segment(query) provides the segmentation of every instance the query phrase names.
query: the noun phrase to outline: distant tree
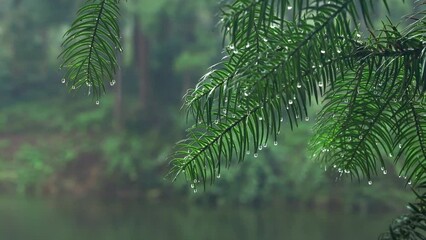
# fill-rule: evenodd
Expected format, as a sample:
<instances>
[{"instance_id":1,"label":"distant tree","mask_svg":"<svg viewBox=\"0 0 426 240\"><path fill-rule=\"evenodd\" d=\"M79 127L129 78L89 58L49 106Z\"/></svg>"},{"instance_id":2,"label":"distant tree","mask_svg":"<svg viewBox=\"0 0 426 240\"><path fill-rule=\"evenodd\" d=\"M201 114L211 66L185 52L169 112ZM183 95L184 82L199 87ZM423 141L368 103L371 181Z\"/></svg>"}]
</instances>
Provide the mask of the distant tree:
<instances>
[{"instance_id":1,"label":"distant tree","mask_svg":"<svg viewBox=\"0 0 426 240\"><path fill-rule=\"evenodd\" d=\"M424 0L416 1L415 13L405 18L404 23L408 26L403 29L384 19L381 27L375 27L371 18L376 0L237 0L223 6L222 23L227 56L213 67L185 97L185 105L196 123L188 130L188 138L178 143L176 152L173 158L171 174L177 176L184 175L194 189L215 181L225 167L229 167L234 159L242 162L249 153L255 156L271 141L275 145L282 126L287 123L292 129L305 121L311 121L307 108L313 104L322 104L323 108L316 120L316 125L310 147L313 159L347 177L366 180L369 185L373 184L372 178L379 173L387 174L386 159L392 159L400 168L400 175L407 178L407 184L418 186L421 191L426 185L426 111L425 107L426 75L426 13ZM89 0L80 12L65 41L64 66L69 68L66 76L73 88L88 84L92 86L97 99L104 89L102 80L110 81L116 68L115 48L120 49L118 23L118 1L106 0ZM426 226L426 195L417 194L419 202L411 205L412 213L397 220L391 225L390 233L382 235L382 239L424 239L423 232ZM388 1L384 0L384 5L389 10ZM361 31L359 22L366 31Z\"/></svg>"}]
</instances>

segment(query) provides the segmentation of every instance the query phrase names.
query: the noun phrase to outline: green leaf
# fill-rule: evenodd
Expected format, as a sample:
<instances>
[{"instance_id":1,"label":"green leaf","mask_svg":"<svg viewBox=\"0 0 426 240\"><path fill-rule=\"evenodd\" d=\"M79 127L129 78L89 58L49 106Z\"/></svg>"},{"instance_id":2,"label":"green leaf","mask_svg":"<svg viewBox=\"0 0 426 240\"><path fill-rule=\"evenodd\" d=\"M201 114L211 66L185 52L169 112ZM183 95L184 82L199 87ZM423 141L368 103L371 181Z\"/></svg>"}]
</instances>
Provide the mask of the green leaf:
<instances>
[{"instance_id":1,"label":"green leaf","mask_svg":"<svg viewBox=\"0 0 426 240\"><path fill-rule=\"evenodd\" d=\"M266 1L237 1L224 7L223 14L224 37L230 41L225 50L227 55L202 78L195 88L185 96L185 104L196 123L188 131L188 139L177 144L176 154L172 161L172 172L176 177L182 173L192 183L214 182L215 176L233 161L244 161L247 152L257 154L271 138L275 139L284 123L293 129L309 118L307 110L311 104L322 102L324 107L319 115L310 146L314 158L326 165L335 166L337 171L352 178L367 178L369 182L374 175L381 173L388 158L401 162L403 171L410 179L421 178L424 174L422 163L418 158L425 159L423 153L423 124L421 119L424 88L425 29L425 17L418 19L401 32L391 23L383 24L382 29L370 30L371 34L368 38L363 38L354 23L362 20L371 27L369 15L372 11L372 1L363 0L317 1ZM398 144L402 145L403 153L398 152Z\"/></svg>"},{"instance_id":2,"label":"green leaf","mask_svg":"<svg viewBox=\"0 0 426 240\"><path fill-rule=\"evenodd\" d=\"M120 30L118 21L119 15L119 0L87 0L85 4L78 10L76 19L64 36L64 40L62 45L64 49L59 56L64 61L61 65L66 71L62 80L72 91L87 86L89 95L93 93L93 98L99 102L99 98L105 91L105 82L112 82L118 67L116 54L122 51L120 43Z\"/></svg>"}]
</instances>

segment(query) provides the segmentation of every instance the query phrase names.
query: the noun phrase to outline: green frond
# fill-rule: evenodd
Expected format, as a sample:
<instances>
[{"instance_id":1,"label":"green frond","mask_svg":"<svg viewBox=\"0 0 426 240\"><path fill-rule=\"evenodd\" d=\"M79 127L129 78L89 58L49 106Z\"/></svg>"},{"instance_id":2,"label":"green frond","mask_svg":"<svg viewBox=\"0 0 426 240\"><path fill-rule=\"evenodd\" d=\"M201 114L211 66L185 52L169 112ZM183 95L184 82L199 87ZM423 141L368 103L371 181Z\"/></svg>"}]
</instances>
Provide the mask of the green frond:
<instances>
[{"instance_id":1,"label":"green frond","mask_svg":"<svg viewBox=\"0 0 426 240\"><path fill-rule=\"evenodd\" d=\"M94 98L99 99L101 95L105 90L104 82L114 85L115 82L114 77L118 65L116 57L117 51L122 51L120 43L120 28L118 23L119 11L119 0L87 0L85 4L78 10L77 15L69 30L64 34L64 40L62 45L64 49L59 56L63 61L60 67L66 70L62 83L66 83L71 90L78 89L87 86L89 95L93 93Z\"/></svg>"},{"instance_id":2,"label":"green frond","mask_svg":"<svg viewBox=\"0 0 426 240\"><path fill-rule=\"evenodd\" d=\"M383 234L378 238L381 240L399 240L403 239L412 240L419 240L424 239L424 233L426 229L426 194L425 190L426 186L424 181L416 188L422 192L417 192L413 190L417 198L415 203L410 203L407 207L409 213L401 216L395 219L392 223L389 228L389 232Z\"/></svg>"},{"instance_id":3,"label":"green frond","mask_svg":"<svg viewBox=\"0 0 426 240\"><path fill-rule=\"evenodd\" d=\"M381 171L386 172L386 158L402 162L405 176L421 178L422 166L413 156L420 157L422 140L417 145L409 143L423 138L422 127L418 125L423 119L414 116L422 113L420 102L425 90L425 37L424 19L417 19L402 32L391 24L384 25L381 31L371 31L370 38L363 38L353 23L363 21L371 27L369 16L372 10L373 1L362 0L318 1L295 1L265 0L261 1L237 1L224 7L223 21L224 42L229 42L225 50L226 56L205 75L193 90L189 91L185 98L188 114L194 118L196 124L188 130L188 139L177 144L176 156L172 160L172 173L177 176L182 173L193 183L214 181L224 167L229 167L234 158L243 162L247 152L255 154L278 135L283 124L287 124L292 128L309 119L307 108L312 104L323 102L324 109L319 116L311 149L318 160L356 178L371 177ZM413 154L398 150L400 145L403 150L412 148ZM404 114L410 109L411 115L410 121ZM412 102L412 108L406 108Z\"/></svg>"},{"instance_id":4,"label":"green frond","mask_svg":"<svg viewBox=\"0 0 426 240\"><path fill-rule=\"evenodd\" d=\"M422 117L424 110L424 73L423 66L425 46L421 39L412 36L424 36L424 30L407 28L404 33L400 33L393 25L383 27L377 36L372 36L370 40L358 48L354 54L358 60L351 72L352 76L348 75L337 80L333 88L327 92L324 101L325 105L319 116L315 130L316 134L310 146L313 151L313 157L328 165L335 167L342 175L346 173L358 178L367 177L372 185L371 177L379 172L387 173L385 163L386 158L392 159L396 162L402 159L402 167L401 174L408 176L409 182L416 183L424 178L425 141L423 129L424 125Z\"/></svg>"}]
</instances>

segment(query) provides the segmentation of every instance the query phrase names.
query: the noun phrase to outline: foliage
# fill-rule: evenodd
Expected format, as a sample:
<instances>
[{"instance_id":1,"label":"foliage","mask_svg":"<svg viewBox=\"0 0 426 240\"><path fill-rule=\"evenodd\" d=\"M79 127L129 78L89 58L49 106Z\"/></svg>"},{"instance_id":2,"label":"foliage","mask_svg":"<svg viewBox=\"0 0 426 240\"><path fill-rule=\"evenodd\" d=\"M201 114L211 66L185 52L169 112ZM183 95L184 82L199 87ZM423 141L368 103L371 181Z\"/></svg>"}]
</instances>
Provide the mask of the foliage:
<instances>
[{"instance_id":1,"label":"foliage","mask_svg":"<svg viewBox=\"0 0 426 240\"><path fill-rule=\"evenodd\" d=\"M45 138L46 142L35 144L22 143L17 139L13 140L16 150L12 152L5 147L0 147L5 154L2 157L0 176L2 190L14 189L17 192L21 194L31 193L40 193L43 185L54 172L65 165L68 162L75 159L76 155L76 150L69 148L55 148L55 150L50 149L58 139L52 138L51 139ZM67 147L72 145L66 142Z\"/></svg>"},{"instance_id":2,"label":"foliage","mask_svg":"<svg viewBox=\"0 0 426 240\"><path fill-rule=\"evenodd\" d=\"M128 133L124 134L107 136L102 143L101 148L102 152L107 163L107 174L120 174L125 176L132 181L137 181L143 178L150 183L147 185L154 185L159 184L152 179L146 177L146 175L150 175L158 171L158 169L165 165L165 158L163 153L167 152L164 149L167 144L159 144L163 139L159 138L160 134L155 130L142 137Z\"/></svg>"},{"instance_id":3,"label":"foliage","mask_svg":"<svg viewBox=\"0 0 426 240\"><path fill-rule=\"evenodd\" d=\"M363 38L352 23L361 20L371 27L370 1L295 1L293 5L286 1L238 1L226 7L223 21L225 36L231 37L227 50L228 56L202 78L201 82L186 97L188 112L193 115L196 123L189 131L188 138L178 144L172 171L178 175L183 172L191 182L213 182L223 167L230 166L234 156L240 161L244 160L246 151L251 150L256 156L259 149L271 139L275 141L284 121L288 122L291 128L298 126L301 121L309 119L306 108L313 103L323 101L325 105L318 118L311 146L314 157L329 166L337 165L342 172L356 178L367 177L369 181L381 166L385 172L385 154L397 161L405 154L403 174L420 179L424 172L418 157L423 158L423 123L421 119L423 98L423 81L426 77L424 47L424 18L417 19L403 31L399 31L393 24L383 24L383 29L372 32L370 38Z\"/></svg>"},{"instance_id":4,"label":"foliage","mask_svg":"<svg viewBox=\"0 0 426 240\"><path fill-rule=\"evenodd\" d=\"M405 20L407 27L401 30L389 20L378 29L374 29L372 20L373 0L349 0L327 1L316 0L296 1L248 1L238 0L224 7L223 13L224 41L229 43L226 49L227 56L209 70L193 90L186 95L185 104L195 123L188 131L188 137L178 143L171 172L176 177L183 174L195 190L200 183L205 189L207 183L212 183L221 175L222 169L232 166L236 158L239 163L246 158L246 152L252 152L256 158L260 150L271 141L276 142L283 123L287 121L291 128L298 127L303 120L309 121L308 107L321 101L324 105L316 120L315 134L310 144L312 157L326 166L337 168L340 177L348 176L352 179L367 179L369 185L373 185L372 178L379 173L387 173L389 167L386 163L390 159L402 166L399 174L408 177L408 184L417 184L425 181L426 135L425 109L426 53L426 10L422 8L425 3L417 0L417 12ZM354 23L361 21L369 31L364 33ZM420 219L412 224L422 224Z\"/></svg>"},{"instance_id":5,"label":"foliage","mask_svg":"<svg viewBox=\"0 0 426 240\"><path fill-rule=\"evenodd\" d=\"M104 80L113 86L115 83L114 76L118 65L116 55L117 51L122 51L120 41L120 28L117 19L119 15L119 0L88 0L84 6L80 8L77 13L78 17L73 22L70 29L64 35L65 39L63 43L64 49L60 55L64 60L61 66L67 69L65 76L61 82L66 83L73 90L87 85L90 96L92 90L94 96L99 104L99 98L105 90Z\"/></svg>"},{"instance_id":6,"label":"foliage","mask_svg":"<svg viewBox=\"0 0 426 240\"><path fill-rule=\"evenodd\" d=\"M2 13L0 13L0 43L2 47L0 51L0 76L2 80L7 78L7 81L2 81L2 101L8 101L13 98L21 97L26 94L33 96L37 94L43 95L46 91L40 91L40 87L46 90L51 90L53 84L45 80L51 77L57 68L57 54L52 58L49 59L48 52L52 50L56 50L60 42L50 36L58 37L58 32L62 32L60 28L61 24L70 21L71 14L74 10L75 1L65 1L41 0L36 2L29 0L11 1L13 0L6 0L2 2ZM54 61L55 65L48 65Z\"/></svg>"},{"instance_id":7,"label":"foliage","mask_svg":"<svg viewBox=\"0 0 426 240\"><path fill-rule=\"evenodd\" d=\"M221 184L214 185L204 194L197 195L200 201L205 200L213 201L219 204L229 201L236 203L249 204L264 204L274 202L278 199L283 199L289 202L297 201L299 205L308 205L322 198L329 200L327 189L330 185L327 177L319 167L308 160L306 150L306 145L310 132L311 125L306 124L302 127L295 130L294 137L289 137L290 129L284 130L282 134L278 137L279 145L266 145L262 147L263 154L252 161L246 161L242 163L238 170L233 168L218 177L217 180ZM192 190L196 192L195 185L191 184ZM183 186L187 189L187 183Z\"/></svg>"},{"instance_id":8,"label":"foliage","mask_svg":"<svg viewBox=\"0 0 426 240\"><path fill-rule=\"evenodd\" d=\"M248 151L258 157L258 151L272 139L275 143L282 126L286 121L292 129L304 121L309 121L308 106L323 101L324 106L316 121L315 134L310 144L313 157L327 166L336 166L341 176L346 175L356 179L366 178L371 186L373 176L380 172L387 173L386 162L389 158L402 164L401 173L415 183L422 181L424 174L423 161L426 156L424 142L424 82L426 78L425 29L425 19L420 0L417 14L406 20L408 26L402 31L390 21L383 23L380 29L373 29L372 14L375 2L370 0L340 0L336 1L308 0L299 1L277 0L251 1L239 0L224 6L223 15L224 42L230 42L226 50L227 55L205 75L197 86L186 95L186 106L196 122L188 131L188 138L178 143L177 150L172 162L172 174L177 176L183 173L192 184L212 182L220 175L223 168L231 166L236 157L239 163L244 160ZM86 83L93 88L97 99L103 86L102 77L108 75L111 80L116 67L114 47L119 47L118 16L118 1L104 1L90 1L80 10L78 19L84 19L83 23L75 22L65 40L64 61L73 69L67 73L74 81L72 86L78 87ZM101 52L93 67L88 64L88 72L79 72L93 52L97 53L97 48ZM371 34L362 33L356 23L361 21ZM388 2L384 0L384 6L388 9ZM112 29L115 34L105 34ZM75 33L79 37L73 42ZM89 74L92 67L95 74Z\"/></svg>"},{"instance_id":9,"label":"foliage","mask_svg":"<svg viewBox=\"0 0 426 240\"><path fill-rule=\"evenodd\" d=\"M232 170L226 174L221 174L222 185L234 185L233 196L244 202L255 202L259 194L265 199L278 189L288 189L286 196L291 196L297 191L304 193L316 188L326 178L308 160L307 156L300 161L283 162L280 156L295 154L294 149L272 149L275 141L281 144L281 138L296 135L285 129L279 129L285 124L307 127L302 122L314 120L314 116L307 109L310 103L325 101L326 109L339 109L341 114L329 115L327 111L322 112L312 146L313 153L328 166L336 165L337 175L350 171L351 176L364 175L368 178L385 170L391 172L391 161L401 158L402 175L414 176L422 170L414 167L418 162L412 155L420 150L422 143L416 140L421 136L423 107L419 105L423 88L416 88L417 80L424 80L422 61L412 61L417 56L424 60L424 51L417 55L416 49L424 48L424 20L414 20L418 23L423 21L423 29L411 24L405 31L387 22L382 31L378 31L369 37L364 32L359 38L357 27L344 22L346 17L360 21L353 12L356 8L366 16L372 12L367 10L374 1L338 1L304 10L303 1L292 1L291 6L284 1L237 1L243 4L225 6L224 29L230 36L225 37L228 56L206 76L196 89L187 95L188 107L196 117L196 125L190 130L189 137L195 136L193 143L202 145L215 156L231 156L228 163L225 159L207 157L190 162L190 157L186 158L188 148L197 149L183 143L174 170L178 173L182 166L190 170L185 172L190 180L204 180L201 175L191 175L191 164L196 174L202 174L203 167L212 162L212 174L204 174L206 180L216 181L221 169L215 167L236 165L235 157L247 158L246 151L250 148L250 154L257 153L258 159L244 163L239 171ZM153 145L165 145L160 133L154 131L142 136L133 135L133 129L122 135L100 135L99 130L109 127L111 99L107 99L103 107L95 110L77 107L66 113L61 112L63 106L69 107L69 102L56 105L43 103L43 107L38 107L37 102L30 106L19 106L15 109L2 109L1 123L3 133L18 129L23 132L34 126L63 134L82 134L84 140L78 140L104 155L111 174L118 173L134 180L136 175L149 179L145 173L158 173L158 169L164 167L164 161L156 156ZM170 67L182 75L201 67L201 62L209 62L214 53L204 50L204 45L183 40L179 43L157 46L164 53L163 57L151 60L157 62L171 61ZM42 160L43 169L52 168L49 147L41 150L32 148L27 145L18 151L22 169L32 170ZM341 159L339 149L331 147L339 145L352 147L344 151L354 151L359 144L360 157ZM367 153L361 144L366 144L379 160L369 159L365 168L359 167L361 157ZM391 88L392 77L386 85L379 80L387 75L394 75L396 89ZM387 104L377 124L369 123L370 118L375 120L382 104ZM356 133L364 125L372 129L367 132L365 140ZM213 195L220 198L224 193L220 186L213 186ZM314 173L317 182L306 181L306 176L298 172ZM413 80L408 92L402 92L410 79L403 75L404 71ZM258 155L259 147L263 148L268 139L268 149L263 156ZM158 41L169 41L156 31L152 35ZM6 49L0 49L1 58L12 57ZM392 95L402 97L398 103L388 102ZM170 31L172 36L184 29L186 24ZM356 86L357 80L361 90L357 93L348 86ZM342 134L352 140L348 145L341 139ZM241 139L246 139L246 147L239 148ZM419 121L413 121L414 112L419 112ZM335 131L336 138L332 138L327 130ZM380 133L379 138L370 137L370 133ZM46 58L42 52L31 56ZM197 38L210 38L204 35L197 33ZM413 98L414 111L408 107ZM16 120L25 120L22 128ZM251 34L244 35L245 29L251 29ZM376 148L373 143L377 139L380 146ZM238 10L247 7L247 14ZM369 76L370 66L376 66ZM277 13L278 17L271 17L270 13ZM197 138L197 133L208 138ZM189 45L193 49L182 51ZM281 187L288 183L294 187ZM67 78L68 84L72 88L71 80ZM345 36L335 38L336 33ZM0 69L0 75L5 76L4 71ZM285 169L292 173L287 177ZM70 158L75 160L75 151ZM199 22L189 18L189 22ZM364 69L357 72L361 65ZM321 3L326 1L308 1ZM242 197L238 194L242 188ZM284 171L277 174L277 169ZM40 181L37 176L33 181ZM145 169L156 169L150 172ZM263 186L261 181L268 183ZM273 2L278 5L268 5Z\"/></svg>"},{"instance_id":10,"label":"foliage","mask_svg":"<svg viewBox=\"0 0 426 240\"><path fill-rule=\"evenodd\" d=\"M410 240L420 239L424 239L424 235L426 230L426 194L424 190L426 186L425 184L418 185L418 189L422 191L421 193L415 192L417 199L417 203L408 204L407 208L409 209L410 213L402 216L394 220L389 229L389 233L383 234L380 237L380 239L387 240L387 239Z\"/></svg>"}]
</instances>

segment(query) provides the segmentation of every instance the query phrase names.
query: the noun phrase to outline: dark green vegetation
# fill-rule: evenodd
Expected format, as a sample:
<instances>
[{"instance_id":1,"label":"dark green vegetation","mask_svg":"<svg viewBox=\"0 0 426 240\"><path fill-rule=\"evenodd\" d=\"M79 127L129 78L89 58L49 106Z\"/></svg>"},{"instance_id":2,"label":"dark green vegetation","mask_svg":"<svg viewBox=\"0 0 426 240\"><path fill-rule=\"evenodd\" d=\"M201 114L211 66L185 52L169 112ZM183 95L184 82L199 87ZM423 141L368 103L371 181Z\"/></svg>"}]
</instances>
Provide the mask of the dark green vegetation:
<instances>
[{"instance_id":1,"label":"dark green vegetation","mask_svg":"<svg viewBox=\"0 0 426 240\"><path fill-rule=\"evenodd\" d=\"M75 17L74 13L83 2L43 0L3 0L0 10L0 105L0 192L16 192L29 195L82 198L94 197L138 198L159 201L166 199L188 199L192 202L222 205L227 203L260 206L282 203L313 209L339 209L348 212L382 212L401 208L408 199L404 186L408 180L397 178L402 166L392 166L394 158L384 157L387 175L374 180L373 186L338 180L340 173L333 171L324 172L324 167L314 163L305 151L318 108L308 110L309 121L305 121L305 114L292 119L303 119L293 133L289 126L289 119L285 119L280 134L272 138L257 156L252 156L259 149L250 145L250 159L227 171L215 172L213 180L220 182L207 188L207 192L194 194L188 183L180 177L174 185L163 179L170 167L168 157L176 140L184 136L185 123L183 114L179 111L182 96L203 74L207 66L220 59L221 35L214 26L220 20L213 17L217 10L216 1L184 0L129 1L120 5L121 44L125 52L115 60L120 65L114 78L97 79L93 78L87 84L84 78L77 82L68 76L64 79L71 93L66 95L62 82L62 71L57 71L61 37ZM93 90L95 86L101 90L105 87L109 94L100 98L99 107L95 104L101 92ZM288 215L298 221L301 229L306 215ZM373 21L383 18L384 8L377 7L383 14L376 14ZM396 9L404 9L410 12L411 7L400 4ZM256 233L231 233L251 236ZM245 45L234 54L242 54ZM269 45L261 42L262 50ZM101 65L93 65L92 70L98 69ZM202 212L203 217L214 213ZM81 60L88 52L83 50ZM110 58L107 54L98 57ZM193 214L187 218L197 218ZM105 65L113 62L106 60ZM286 211L280 208L276 212ZM262 234L271 234L265 230ZM267 219L268 213L262 219Z\"/></svg>"}]
</instances>

